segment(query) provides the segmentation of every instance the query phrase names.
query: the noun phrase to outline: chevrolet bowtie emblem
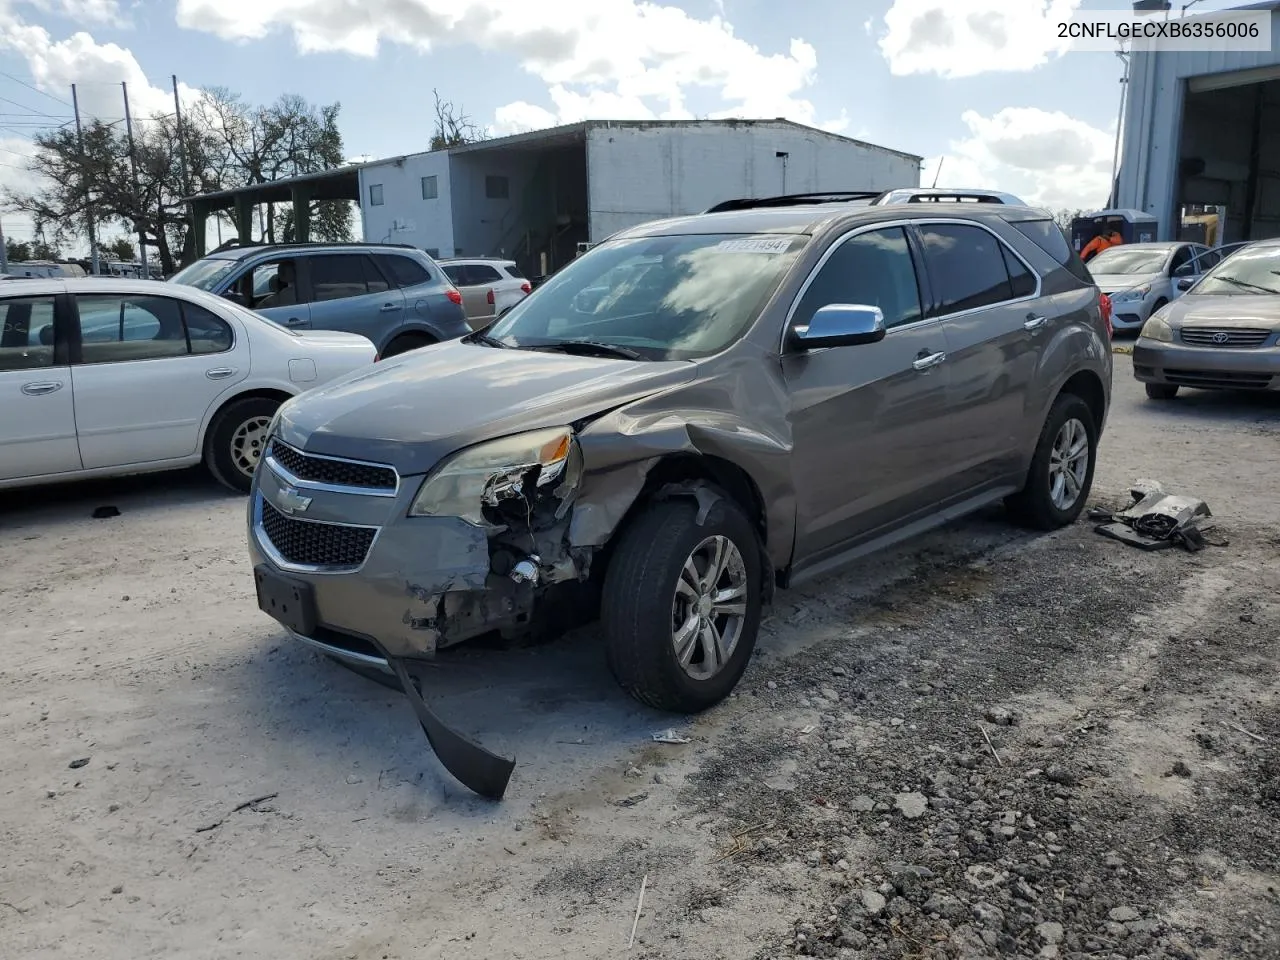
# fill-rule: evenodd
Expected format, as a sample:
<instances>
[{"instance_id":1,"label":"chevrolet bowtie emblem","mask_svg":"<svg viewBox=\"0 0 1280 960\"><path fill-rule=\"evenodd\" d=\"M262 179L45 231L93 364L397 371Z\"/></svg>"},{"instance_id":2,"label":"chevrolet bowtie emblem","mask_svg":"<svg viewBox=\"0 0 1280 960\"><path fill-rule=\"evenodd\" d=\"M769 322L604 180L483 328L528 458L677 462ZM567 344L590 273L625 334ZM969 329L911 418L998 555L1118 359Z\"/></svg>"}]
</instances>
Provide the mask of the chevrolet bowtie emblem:
<instances>
[{"instance_id":1,"label":"chevrolet bowtie emblem","mask_svg":"<svg viewBox=\"0 0 1280 960\"><path fill-rule=\"evenodd\" d=\"M275 499L278 506L284 513L291 514L305 512L312 502L312 498L301 495L297 489L291 486L284 486L279 489Z\"/></svg>"}]
</instances>

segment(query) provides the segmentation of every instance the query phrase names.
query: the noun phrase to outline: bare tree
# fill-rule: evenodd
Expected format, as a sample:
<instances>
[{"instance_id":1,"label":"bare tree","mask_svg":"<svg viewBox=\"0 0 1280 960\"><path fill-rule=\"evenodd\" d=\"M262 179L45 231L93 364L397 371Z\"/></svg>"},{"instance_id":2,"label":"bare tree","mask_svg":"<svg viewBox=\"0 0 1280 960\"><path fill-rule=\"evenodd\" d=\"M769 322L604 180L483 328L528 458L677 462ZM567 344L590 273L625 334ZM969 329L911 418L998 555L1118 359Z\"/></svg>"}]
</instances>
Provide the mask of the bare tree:
<instances>
[{"instance_id":1,"label":"bare tree","mask_svg":"<svg viewBox=\"0 0 1280 960\"><path fill-rule=\"evenodd\" d=\"M433 89L435 120L435 125L429 146L431 150L447 149L449 147L486 139L485 133L459 106L455 106L453 102L441 98L437 90Z\"/></svg>"}]
</instances>

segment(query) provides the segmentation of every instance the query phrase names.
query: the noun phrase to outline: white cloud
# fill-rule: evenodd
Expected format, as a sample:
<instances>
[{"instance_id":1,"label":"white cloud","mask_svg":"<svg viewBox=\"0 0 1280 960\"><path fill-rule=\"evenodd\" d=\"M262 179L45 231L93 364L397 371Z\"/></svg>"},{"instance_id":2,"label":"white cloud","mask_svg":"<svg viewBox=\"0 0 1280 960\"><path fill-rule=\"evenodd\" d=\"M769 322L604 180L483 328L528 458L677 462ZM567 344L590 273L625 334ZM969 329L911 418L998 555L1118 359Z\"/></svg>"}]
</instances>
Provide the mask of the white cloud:
<instances>
[{"instance_id":1,"label":"white cloud","mask_svg":"<svg viewBox=\"0 0 1280 960\"><path fill-rule=\"evenodd\" d=\"M1030 203L1055 209L1099 208L1106 203L1109 194L1115 132L1100 129L1060 112L1011 107L986 117L970 110L962 116L970 135L951 143L943 159L938 186L998 189L1013 193ZM926 159L920 181L930 185L937 171L938 157Z\"/></svg>"},{"instance_id":2,"label":"white cloud","mask_svg":"<svg viewBox=\"0 0 1280 960\"><path fill-rule=\"evenodd\" d=\"M27 0L31 5L44 12L58 14L78 22L86 22L109 23L118 26L124 17L116 0Z\"/></svg>"},{"instance_id":3,"label":"white cloud","mask_svg":"<svg viewBox=\"0 0 1280 960\"><path fill-rule=\"evenodd\" d=\"M404 0L359 4L344 0L178 0L178 25L239 41L258 39L278 29L291 31L301 52L340 51L363 57L375 56L382 42L402 43L426 51L443 44L465 44L509 54L548 85L549 104L537 108L525 100L507 104L495 114L494 129L594 117L642 119L689 117L685 94L691 89L711 90L724 104L712 116L784 118L814 124L815 108L803 95L817 77L815 48L801 39L790 39L787 53L766 53L739 37L722 15L700 20L679 8L645 0L545 0L540 5L521 0Z\"/></svg>"},{"instance_id":4,"label":"white cloud","mask_svg":"<svg viewBox=\"0 0 1280 960\"><path fill-rule=\"evenodd\" d=\"M831 133L844 134L850 126L851 120L846 109L842 108L839 117L824 122L820 125L821 129L825 130Z\"/></svg>"},{"instance_id":5,"label":"white cloud","mask_svg":"<svg viewBox=\"0 0 1280 960\"><path fill-rule=\"evenodd\" d=\"M945 78L961 78L989 72L1028 71L1066 53L1071 41L1059 39L1054 25L1071 17L1083 0L895 0L883 17L885 30L878 44L894 75L933 73Z\"/></svg>"}]
</instances>

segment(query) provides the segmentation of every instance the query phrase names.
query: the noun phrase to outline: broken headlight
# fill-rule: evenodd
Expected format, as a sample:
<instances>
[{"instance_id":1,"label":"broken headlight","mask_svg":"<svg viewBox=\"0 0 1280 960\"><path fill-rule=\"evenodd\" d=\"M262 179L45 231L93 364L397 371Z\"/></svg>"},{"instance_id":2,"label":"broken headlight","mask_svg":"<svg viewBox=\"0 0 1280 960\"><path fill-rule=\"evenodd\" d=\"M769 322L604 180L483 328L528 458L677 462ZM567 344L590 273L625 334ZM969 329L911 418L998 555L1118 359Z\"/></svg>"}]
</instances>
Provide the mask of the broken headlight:
<instances>
[{"instance_id":1,"label":"broken headlight","mask_svg":"<svg viewBox=\"0 0 1280 960\"><path fill-rule=\"evenodd\" d=\"M495 507L505 500L532 496L564 475L575 447L572 429L560 427L519 434L479 444L451 456L426 478L409 511L409 516L439 516L458 517L477 526L487 526L483 513L484 506Z\"/></svg>"},{"instance_id":2,"label":"broken headlight","mask_svg":"<svg viewBox=\"0 0 1280 960\"><path fill-rule=\"evenodd\" d=\"M1141 337L1164 343L1173 343L1173 330L1168 323L1157 314L1149 319L1144 325L1139 333Z\"/></svg>"}]
</instances>

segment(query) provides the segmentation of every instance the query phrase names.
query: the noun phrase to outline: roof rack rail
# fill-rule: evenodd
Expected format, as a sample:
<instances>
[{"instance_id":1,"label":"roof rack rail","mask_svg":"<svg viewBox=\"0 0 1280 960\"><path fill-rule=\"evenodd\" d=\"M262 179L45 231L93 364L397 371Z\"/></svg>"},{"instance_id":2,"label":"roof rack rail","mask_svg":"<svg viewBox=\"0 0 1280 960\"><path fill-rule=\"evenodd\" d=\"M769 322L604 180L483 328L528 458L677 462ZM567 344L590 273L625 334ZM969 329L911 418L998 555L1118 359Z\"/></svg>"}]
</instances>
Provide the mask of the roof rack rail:
<instances>
[{"instance_id":1,"label":"roof rack rail","mask_svg":"<svg viewBox=\"0 0 1280 960\"><path fill-rule=\"evenodd\" d=\"M267 249L282 248L329 247L372 247L414 249L421 249L412 244L372 241L304 241L268 243L262 240L243 241L238 238L231 238L209 252L210 254L238 248L262 248Z\"/></svg>"},{"instance_id":2,"label":"roof rack rail","mask_svg":"<svg viewBox=\"0 0 1280 960\"><path fill-rule=\"evenodd\" d=\"M779 207L828 203L842 203L861 200L873 200L882 195L883 191L824 191L820 192L793 194L762 198L741 198L724 201L707 209L704 213L711 213L771 207Z\"/></svg>"}]
</instances>

